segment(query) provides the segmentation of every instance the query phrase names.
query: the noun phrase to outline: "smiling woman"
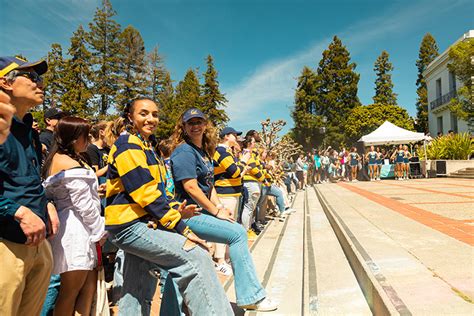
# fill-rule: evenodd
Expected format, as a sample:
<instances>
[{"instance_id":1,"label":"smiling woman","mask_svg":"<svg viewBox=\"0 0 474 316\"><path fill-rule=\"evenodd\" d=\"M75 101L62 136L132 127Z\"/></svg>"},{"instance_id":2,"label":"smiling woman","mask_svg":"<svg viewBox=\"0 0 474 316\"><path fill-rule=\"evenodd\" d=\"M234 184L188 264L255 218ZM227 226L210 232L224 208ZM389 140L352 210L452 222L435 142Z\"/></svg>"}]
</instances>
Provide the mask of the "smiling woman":
<instances>
[{"instance_id":1,"label":"smiling woman","mask_svg":"<svg viewBox=\"0 0 474 316\"><path fill-rule=\"evenodd\" d=\"M198 214L195 204L186 206L186 202L180 203L175 200L171 193L166 191L166 169L161 158L154 150L154 133L158 124L158 107L151 99L141 98L133 101L126 106L124 116L127 126L127 131L121 134L112 147L109 154L107 177L107 190L106 194L107 204L105 211L106 227L113 237L112 242L126 253L123 265L124 279L119 307L120 313L126 315L146 315L150 313L150 306L147 302L147 295L151 295L156 281L148 275L151 265L155 264L168 271L171 278L178 286L179 291L184 297L191 314L202 315L233 315L232 310L224 292L214 271L212 263L206 252L200 247L194 247L198 244L206 248L205 242L196 236L182 219L191 217ZM202 297L207 298L207 305L202 302Z\"/></svg>"}]
</instances>

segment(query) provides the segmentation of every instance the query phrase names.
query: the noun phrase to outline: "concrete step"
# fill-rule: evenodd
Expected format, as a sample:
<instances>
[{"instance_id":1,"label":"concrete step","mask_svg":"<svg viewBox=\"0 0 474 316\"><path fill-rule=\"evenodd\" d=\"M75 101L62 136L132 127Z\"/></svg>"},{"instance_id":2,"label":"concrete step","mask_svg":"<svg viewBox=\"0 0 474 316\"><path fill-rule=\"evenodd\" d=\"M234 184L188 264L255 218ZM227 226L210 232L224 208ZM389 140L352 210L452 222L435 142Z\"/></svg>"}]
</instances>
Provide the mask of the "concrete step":
<instances>
[{"instance_id":1,"label":"concrete step","mask_svg":"<svg viewBox=\"0 0 474 316\"><path fill-rule=\"evenodd\" d=\"M308 308L308 315L373 315L361 289L334 231L323 209L313 188L307 189L307 199L305 239L306 243L306 255L305 284L308 284L308 290L304 300L310 304L305 304Z\"/></svg>"},{"instance_id":2,"label":"concrete step","mask_svg":"<svg viewBox=\"0 0 474 316\"><path fill-rule=\"evenodd\" d=\"M455 178L461 178L470 179L474 179L474 174L470 174L456 173L452 173L448 175L448 177Z\"/></svg>"},{"instance_id":3,"label":"concrete step","mask_svg":"<svg viewBox=\"0 0 474 316\"><path fill-rule=\"evenodd\" d=\"M474 283L472 270L465 267L473 267L473 248L470 246L387 208L382 205L367 199L336 184L323 185L317 187L326 208L330 213L340 232L338 235L350 263L365 293L374 314L437 315L472 315L474 311ZM378 302L382 306L376 307L373 302Z\"/></svg>"}]
</instances>

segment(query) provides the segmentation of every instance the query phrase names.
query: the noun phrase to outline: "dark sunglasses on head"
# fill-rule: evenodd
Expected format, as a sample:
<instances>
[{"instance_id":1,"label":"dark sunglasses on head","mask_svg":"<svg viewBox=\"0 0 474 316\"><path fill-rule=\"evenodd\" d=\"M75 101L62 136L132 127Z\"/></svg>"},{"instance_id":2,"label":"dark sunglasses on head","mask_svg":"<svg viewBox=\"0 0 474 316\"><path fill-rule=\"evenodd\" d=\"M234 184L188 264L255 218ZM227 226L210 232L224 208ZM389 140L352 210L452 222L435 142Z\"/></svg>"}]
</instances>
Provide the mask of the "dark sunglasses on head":
<instances>
[{"instance_id":1,"label":"dark sunglasses on head","mask_svg":"<svg viewBox=\"0 0 474 316\"><path fill-rule=\"evenodd\" d=\"M16 77L23 76L21 77L25 77L31 80L32 82L37 83L41 83L43 82L43 78L35 72L33 71L19 71L16 75Z\"/></svg>"}]
</instances>

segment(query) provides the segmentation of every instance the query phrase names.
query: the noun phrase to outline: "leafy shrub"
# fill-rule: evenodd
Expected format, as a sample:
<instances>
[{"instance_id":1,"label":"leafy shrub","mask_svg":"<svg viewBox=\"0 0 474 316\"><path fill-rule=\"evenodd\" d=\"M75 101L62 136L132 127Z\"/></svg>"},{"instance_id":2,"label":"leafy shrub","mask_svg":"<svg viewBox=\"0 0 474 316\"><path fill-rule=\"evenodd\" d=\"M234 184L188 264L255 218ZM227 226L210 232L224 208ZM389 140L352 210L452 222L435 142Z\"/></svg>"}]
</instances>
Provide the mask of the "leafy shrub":
<instances>
[{"instance_id":1,"label":"leafy shrub","mask_svg":"<svg viewBox=\"0 0 474 316\"><path fill-rule=\"evenodd\" d=\"M462 160L469 159L470 156L474 154L474 139L472 139L469 133L459 133L461 134L448 135L436 138L428 144L427 143L426 149L427 159L432 160L440 159L455 160ZM418 156L423 160L425 156L423 145L417 151Z\"/></svg>"}]
</instances>

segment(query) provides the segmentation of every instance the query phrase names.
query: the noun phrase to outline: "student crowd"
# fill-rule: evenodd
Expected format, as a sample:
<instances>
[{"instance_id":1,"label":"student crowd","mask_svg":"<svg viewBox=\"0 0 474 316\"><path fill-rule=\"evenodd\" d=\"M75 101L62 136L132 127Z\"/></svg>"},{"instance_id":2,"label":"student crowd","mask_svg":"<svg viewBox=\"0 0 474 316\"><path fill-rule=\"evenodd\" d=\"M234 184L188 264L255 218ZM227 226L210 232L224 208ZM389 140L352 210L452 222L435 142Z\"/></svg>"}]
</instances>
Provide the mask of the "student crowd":
<instances>
[{"instance_id":1,"label":"student crowd","mask_svg":"<svg viewBox=\"0 0 474 316\"><path fill-rule=\"evenodd\" d=\"M246 310L274 311L278 305L268 297L257 276L248 245L264 227L266 214L282 220L291 213L292 183L304 183L298 168L295 177L287 162L278 160L277 153L262 150L260 134L253 129L245 134L228 126L217 132L204 113L193 107L181 114L170 139L158 141L154 135L159 122L159 108L153 100L145 97L131 100L120 117L110 122L99 122L93 125L83 118L68 115L53 107L44 112L46 129L38 133L29 110L44 102L42 75L48 70L46 61L28 62L16 57L0 57L0 255L2 266L0 273L0 315L46 315L101 314L97 310L91 312L97 290L98 268L102 261L101 253L108 245L118 247L114 277L114 295L118 293L120 315L148 314L158 280L149 274L159 270L163 291L161 313L166 315L181 314L184 310L197 315L234 315L216 272L234 276L237 305ZM277 205L267 209L268 196ZM299 157L296 168L302 164Z\"/></svg>"}]
</instances>

